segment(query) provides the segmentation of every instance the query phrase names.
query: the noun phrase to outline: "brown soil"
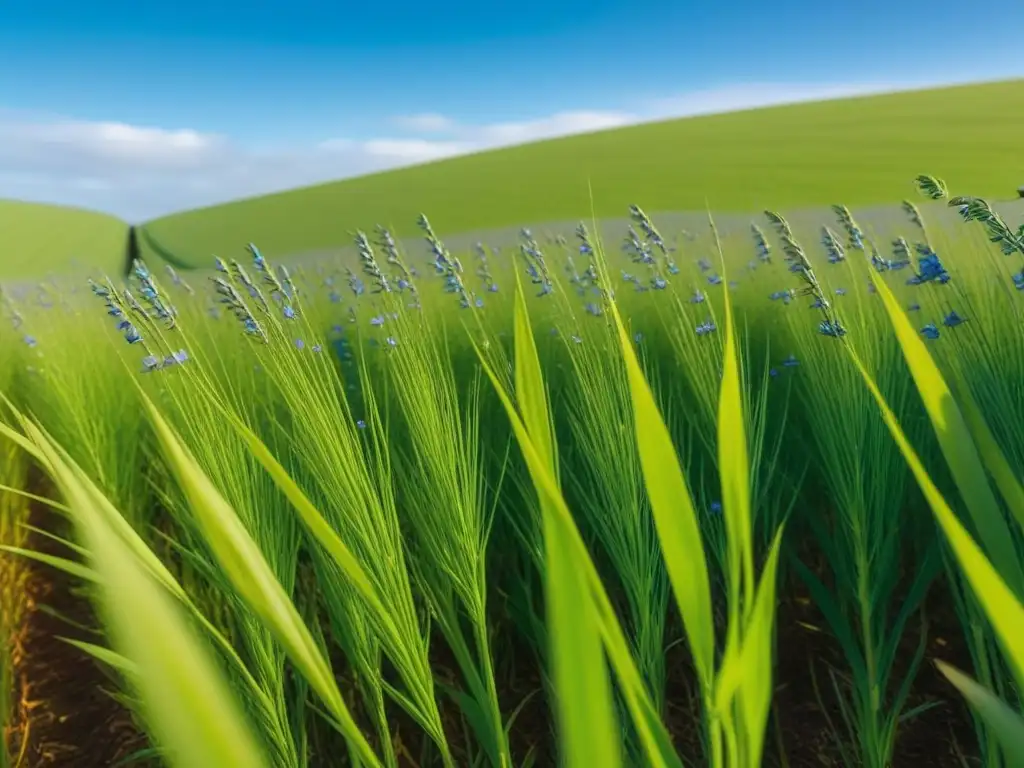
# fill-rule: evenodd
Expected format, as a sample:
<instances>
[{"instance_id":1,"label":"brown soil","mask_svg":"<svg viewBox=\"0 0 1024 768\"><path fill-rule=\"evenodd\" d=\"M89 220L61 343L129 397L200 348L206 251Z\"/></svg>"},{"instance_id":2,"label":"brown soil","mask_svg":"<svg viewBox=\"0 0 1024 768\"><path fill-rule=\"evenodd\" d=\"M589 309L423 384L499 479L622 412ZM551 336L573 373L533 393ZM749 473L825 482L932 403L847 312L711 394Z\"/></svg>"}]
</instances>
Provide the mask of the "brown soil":
<instances>
[{"instance_id":1,"label":"brown soil","mask_svg":"<svg viewBox=\"0 0 1024 768\"><path fill-rule=\"evenodd\" d=\"M778 660L772 721L766 743L765 765L787 768L815 768L843 766L829 723L842 730L843 724L828 674L829 666L842 670L846 666L831 634L813 629L827 625L809 598L790 586L789 597L780 604L778 615ZM962 768L959 750L969 757L975 749L975 737L969 713L955 690L939 673L932 662L938 658L962 669L971 669L970 656L962 640L959 622L941 581L935 585L927 603L928 645L904 711L932 702L935 707L899 725L892 761L893 768ZM910 623L897 654L893 674L897 679L913 658L920 640L919 628ZM818 689L827 712L818 704L810 669L813 663Z\"/></svg>"},{"instance_id":2,"label":"brown soil","mask_svg":"<svg viewBox=\"0 0 1024 768\"><path fill-rule=\"evenodd\" d=\"M147 745L126 710L104 691L112 689L111 681L92 658L57 638L64 637L98 643L98 636L80 628L98 625L86 598L76 593L76 581L57 569L29 561L25 622L13 648L14 686L14 713L7 738L14 768L107 768ZM42 504L32 503L29 520L32 525L49 531L62 532L66 522ZM48 538L32 532L26 547L46 554L68 557L68 549ZM30 479L30 486L48 493L38 473Z\"/></svg>"}]
</instances>

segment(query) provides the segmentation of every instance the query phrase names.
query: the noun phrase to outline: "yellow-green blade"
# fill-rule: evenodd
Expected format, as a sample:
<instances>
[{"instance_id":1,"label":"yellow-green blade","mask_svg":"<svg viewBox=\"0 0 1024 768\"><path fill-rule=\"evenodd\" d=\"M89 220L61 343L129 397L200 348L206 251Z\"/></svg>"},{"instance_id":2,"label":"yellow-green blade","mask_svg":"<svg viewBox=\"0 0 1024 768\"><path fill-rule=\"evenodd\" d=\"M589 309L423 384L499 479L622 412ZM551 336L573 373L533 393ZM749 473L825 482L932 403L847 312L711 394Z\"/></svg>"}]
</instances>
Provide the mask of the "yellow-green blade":
<instances>
[{"instance_id":1,"label":"yellow-green blade","mask_svg":"<svg viewBox=\"0 0 1024 768\"><path fill-rule=\"evenodd\" d=\"M555 448L551 416L543 377L540 372L539 357L529 318L524 291L517 270L516 275L516 299L514 313L514 356L515 398L521 412L523 421L534 445L546 467L550 469L554 477L558 479L558 460Z\"/></svg>"},{"instance_id":2,"label":"yellow-green blade","mask_svg":"<svg viewBox=\"0 0 1024 768\"><path fill-rule=\"evenodd\" d=\"M557 696L558 718L564 764L573 768L600 766L616 767L621 764L619 739L609 679L594 608L582 570L574 560L572 546L567 542L563 524L548 497L541 493L545 556L545 581L553 674ZM521 284L517 284L517 300L515 310L515 373L516 397L524 416L526 437L538 455L540 467L551 477L556 477L555 449L544 382Z\"/></svg>"},{"instance_id":3,"label":"yellow-green blade","mask_svg":"<svg viewBox=\"0 0 1024 768\"><path fill-rule=\"evenodd\" d=\"M936 662L940 671L960 692L971 706L992 730L1004 750L1007 768L1024 768L1024 718L1005 703L971 678L955 668L941 662Z\"/></svg>"},{"instance_id":4,"label":"yellow-green blade","mask_svg":"<svg viewBox=\"0 0 1024 768\"><path fill-rule=\"evenodd\" d=\"M760 765L760 761L773 691L773 665L772 650L774 645L777 571L783 531L780 527L771 545L757 589L749 619L743 631L741 645L736 652L724 657L716 684L716 709L722 714L734 701L738 701L746 738L744 746L751 765Z\"/></svg>"},{"instance_id":5,"label":"yellow-green blade","mask_svg":"<svg viewBox=\"0 0 1024 768\"><path fill-rule=\"evenodd\" d=\"M116 533L107 525L105 515L96 508L96 499L62 460L38 429L31 435L68 502L103 587L102 608L115 651L139 674L134 675L147 726L162 749L162 756L171 768L221 768L228 765L269 767L269 763L213 657L192 630L166 591L156 584Z\"/></svg>"},{"instance_id":6,"label":"yellow-green blade","mask_svg":"<svg viewBox=\"0 0 1024 768\"><path fill-rule=\"evenodd\" d=\"M705 693L710 691L714 674L714 637L709 573L697 513L670 434L664 422L614 302L610 311L617 328L623 357L626 367L634 413L636 436L641 467L667 571L682 618L699 680Z\"/></svg>"},{"instance_id":7,"label":"yellow-green blade","mask_svg":"<svg viewBox=\"0 0 1024 768\"><path fill-rule=\"evenodd\" d=\"M730 614L745 621L746 616L736 612L741 600L746 612L752 610L754 586L749 457L745 426L738 351L736 341L734 321L729 291L724 291L723 298L725 319L723 368L717 422L718 455L722 489L722 502L727 534L728 562L730 581ZM723 282L727 282L723 257L721 268ZM717 234L712 221L712 229L717 244Z\"/></svg>"}]
</instances>

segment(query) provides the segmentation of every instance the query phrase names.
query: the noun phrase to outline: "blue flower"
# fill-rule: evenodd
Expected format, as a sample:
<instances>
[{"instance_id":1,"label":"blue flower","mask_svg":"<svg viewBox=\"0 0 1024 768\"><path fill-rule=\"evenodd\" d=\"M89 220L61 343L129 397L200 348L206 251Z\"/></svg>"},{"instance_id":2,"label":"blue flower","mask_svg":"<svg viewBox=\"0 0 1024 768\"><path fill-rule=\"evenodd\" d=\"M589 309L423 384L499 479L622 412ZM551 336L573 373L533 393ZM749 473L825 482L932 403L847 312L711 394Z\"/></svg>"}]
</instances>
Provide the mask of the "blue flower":
<instances>
[{"instance_id":1,"label":"blue flower","mask_svg":"<svg viewBox=\"0 0 1024 768\"><path fill-rule=\"evenodd\" d=\"M140 342L143 338L135 326L129 324L129 327L125 331L125 339L128 344L134 344Z\"/></svg>"},{"instance_id":2,"label":"blue flower","mask_svg":"<svg viewBox=\"0 0 1024 768\"><path fill-rule=\"evenodd\" d=\"M186 351L183 349L166 357L163 362L163 367L165 368L182 364L188 360L188 356Z\"/></svg>"},{"instance_id":3,"label":"blue flower","mask_svg":"<svg viewBox=\"0 0 1024 768\"><path fill-rule=\"evenodd\" d=\"M910 304L908 307L908 311L918 311L921 309L920 304L915 302L915 303Z\"/></svg>"},{"instance_id":4,"label":"blue flower","mask_svg":"<svg viewBox=\"0 0 1024 768\"><path fill-rule=\"evenodd\" d=\"M709 319L696 327L696 331L697 335L702 336L710 334L717 330L715 323Z\"/></svg>"},{"instance_id":5,"label":"blue flower","mask_svg":"<svg viewBox=\"0 0 1024 768\"><path fill-rule=\"evenodd\" d=\"M838 322L834 322L829 320L825 320L820 323L819 328L819 334L837 338L845 336L846 331Z\"/></svg>"},{"instance_id":6,"label":"blue flower","mask_svg":"<svg viewBox=\"0 0 1024 768\"><path fill-rule=\"evenodd\" d=\"M708 283L712 285L718 285L722 283L722 278L717 275L712 275L708 277Z\"/></svg>"},{"instance_id":7,"label":"blue flower","mask_svg":"<svg viewBox=\"0 0 1024 768\"><path fill-rule=\"evenodd\" d=\"M847 293L846 289L842 288L839 288L835 289L835 295L839 296L843 296Z\"/></svg>"},{"instance_id":8,"label":"blue flower","mask_svg":"<svg viewBox=\"0 0 1024 768\"><path fill-rule=\"evenodd\" d=\"M289 305L285 305L283 309L283 314L286 319L293 319L296 315L295 310Z\"/></svg>"},{"instance_id":9,"label":"blue flower","mask_svg":"<svg viewBox=\"0 0 1024 768\"><path fill-rule=\"evenodd\" d=\"M160 361L156 356L150 355L142 359L143 372L151 372L158 369L160 366Z\"/></svg>"},{"instance_id":10,"label":"blue flower","mask_svg":"<svg viewBox=\"0 0 1024 768\"><path fill-rule=\"evenodd\" d=\"M925 338L933 340L939 338L939 330L933 323L929 323L922 328L921 332L925 337Z\"/></svg>"},{"instance_id":11,"label":"blue flower","mask_svg":"<svg viewBox=\"0 0 1024 768\"><path fill-rule=\"evenodd\" d=\"M943 320L943 324L949 327L954 327L967 321L966 319L961 317L954 311L950 311Z\"/></svg>"},{"instance_id":12,"label":"blue flower","mask_svg":"<svg viewBox=\"0 0 1024 768\"><path fill-rule=\"evenodd\" d=\"M33 348L37 346L37 341L32 335L26 335L22 338L24 342L28 347Z\"/></svg>"},{"instance_id":13,"label":"blue flower","mask_svg":"<svg viewBox=\"0 0 1024 768\"><path fill-rule=\"evenodd\" d=\"M297 349L301 350L304 348L305 344L303 340L301 339L296 339L294 343Z\"/></svg>"},{"instance_id":14,"label":"blue flower","mask_svg":"<svg viewBox=\"0 0 1024 768\"><path fill-rule=\"evenodd\" d=\"M1018 274L1013 274L1012 279L1014 284L1017 289L1024 291L1024 269Z\"/></svg>"},{"instance_id":15,"label":"blue flower","mask_svg":"<svg viewBox=\"0 0 1024 768\"><path fill-rule=\"evenodd\" d=\"M387 343L390 347L394 347L397 346L397 340L393 337L390 336L385 339L386 345Z\"/></svg>"},{"instance_id":16,"label":"blue flower","mask_svg":"<svg viewBox=\"0 0 1024 768\"><path fill-rule=\"evenodd\" d=\"M795 356L791 354L782 362L783 366L788 367L794 367L799 365L799 361Z\"/></svg>"},{"instance_id":17,"label":"blue flower","mask_svg":"<svg viewBox=\"0 0 1024 768\"><path fill-rule=\"evenodd\" d=\"M385 317L383 315L379 315L371 318L370 323L372 326L379 327L383 325L385 321Z\"/></svg>"},{"instance_id":18,"label":"blue flower","mask_svg":"<svg viewBox=\"0 0 1024 768\"><path fill-rule=\"evenodd\" d=\"M919 261L919 273L908 280L907 284L915 285L934 280L940 284L948 282L950 278L936 253L922 244L918 244L917 249L921 257Z\"/></svg>"},{"instance_id":19,"label":"blue flower","mask_svg":"<svg viewBox=\"0 0 1024 768\"><path fill-rule=\"evenodd\" d=\"M365 429L367 425L365 421L361 419L360 419L355 422L358 429Z\"/></svg>"},{"instance_id":20,"label":"blue flower","mask_svg":"<svg viewBox=\"0 0 1024 768\"><path fill-rule=\"evenodd\" d=\"M706 298L705 294L699 290L695 290L693 295L690 300L691 303L697 304L705 302Z\"/></svg>"},{"instance_id":21,"label":"blue flower","mask_svg":"<svg viewBox=\"0 0 1024 768\"><path fill-rule=\"evenodd\" d=\"M715 501L710 504L710 512L713 514L721 514L723 509L722 505L719 501Z\"/></svg>"}]
</instances>

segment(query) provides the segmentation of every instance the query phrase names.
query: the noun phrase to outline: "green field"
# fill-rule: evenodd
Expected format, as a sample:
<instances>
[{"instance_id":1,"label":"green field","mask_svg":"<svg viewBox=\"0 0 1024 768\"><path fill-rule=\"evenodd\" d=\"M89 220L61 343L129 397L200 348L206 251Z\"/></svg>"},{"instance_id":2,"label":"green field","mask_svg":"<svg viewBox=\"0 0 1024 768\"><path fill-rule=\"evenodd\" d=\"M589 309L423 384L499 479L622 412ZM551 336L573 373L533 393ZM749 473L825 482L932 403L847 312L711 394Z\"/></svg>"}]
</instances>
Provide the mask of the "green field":
<instances>
[{"instance_id":1,"label":"green field","mask_svg":"<svg viewBox=\"0 0 1024 768\"><path fill-rule=\"evenodd\" d=\"M3 251L0 255L0 279L11 280L42 278L51 273L65 274L82 268L100 269L114 273L121 272L124 260L127 225L115 217L100 213L61 206L0 200L0 235L3 239Z\"/></svg>"},{"instance_id":2,"label":"green field","mask_svg":"<svg viewBox=\"0 0 1024 768\"><path fill-rule=\"evenodd\" d=\"M764 208L787 209L843 202L853 207L899 201L910 194L910 180L925 169L979 195L1005 198L1024 182L1024 161L1019 152L1019 128L1024 122L1024 80L795 105L655 123L525 145L201 209L155 220L146 226L156 241L185 262L205 263L212 253L231 254L246 242L256 242L270 255L283 255L349 243L348 231L380 223L392 226L397 236L413 233L417 213L426 212L441 234L590 216L589 180L597 216L620 216L630 203L640 203L649 211L704 210L753 212Z\"/></svg>"},{"instance_id":3,"label":"green field","mask_svg":"<svg viewBox=\"0 0 1024 768\"><path fill-rule=\"evenodd\" d=\"M455 250L423 225L433 258L387 242L362 242L358 272L331 252L289 271L257 251L179 283L138 264L124 280L84 289L78 277L52 280L52 300L12 296L0 354L0 767L110 767L153 748L166 768L543 768L684 768L904 768L1013 768L1024 751L1024 477L1024 344L1024 236L980 201L958 202L927 177L920 186L933 203L869 225L846 208L808 210L802 226L771 213L733 235L704 222L679 240L634 208L629 251L584 229L565 243L520 233L519 248ZM939 211L972 220L944 227Z\"/></svg>"}]
</instances>

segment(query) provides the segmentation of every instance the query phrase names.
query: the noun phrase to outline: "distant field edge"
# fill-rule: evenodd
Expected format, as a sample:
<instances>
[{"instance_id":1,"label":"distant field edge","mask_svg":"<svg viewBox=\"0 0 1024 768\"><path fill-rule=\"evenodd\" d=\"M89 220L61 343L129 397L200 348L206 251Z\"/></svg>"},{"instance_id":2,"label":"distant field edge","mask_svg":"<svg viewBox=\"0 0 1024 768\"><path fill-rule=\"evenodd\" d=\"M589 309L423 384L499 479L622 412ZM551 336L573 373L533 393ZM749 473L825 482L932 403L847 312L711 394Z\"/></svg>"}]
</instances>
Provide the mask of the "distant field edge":
<instances>
[{"instance_id":1,"label":"distant field edge","mask_svg":"<svg viewBox=\"0 0 1024 768\"><path fill-rule=\"evenodd\" d=\"M506 151L572 141L584 137L622 132L637 128L726 117L736 117L754 113L768 113L809 105L826 105L838 102L854 104L860 101L925 93L936 94L990 86L1017 85L1024 87L1024 76L1018 77L980 80L939 85L915 85L848 95L809 99L795 99L764 106L739 107L713 112L706 112L680 117L659 117L622 127L601 129L501 146L497 148L484 148L452 157L428 160L379 171L373 171L344 178L291 188L264 194L246 196L219 203L182 210L150 219L146 224L216 209L226 206L242 205L258 200L288 196L296 193L334 187L341 184L355 184L368 179L399 175L411 170L426 169L447 165L453 161L464 160ZM731 213L749 213L745 210L736 210Z\"/></svg>"},{"instance_id":2,"label":"distant field edge","mask_svg":"<svg viewBox=\"0 0 1024 768\"><path fill-rule=\"evenodd\" d=\"M888 204L915 197L913 179L921 173L942 177L958 192L1007 200L1024 181L1024 156L1019 151L1019 134L1024 122L1024 78L986 83L807 102L642 124L510 147L185 212L147 222L146 229L162 248L190 265L214 252L227 257L253 241L271 257L344 246L357 228L369 232L377 223L389 227L396 237L416 236L418 214L425 213L441 237L543 221L620 217L635 203L649 212L711 210L715 212L753 214L766 208L786 211L841 203L853 209Z\"/></svg>"}]
</instances>

